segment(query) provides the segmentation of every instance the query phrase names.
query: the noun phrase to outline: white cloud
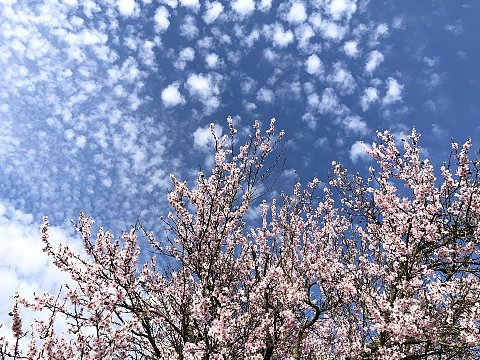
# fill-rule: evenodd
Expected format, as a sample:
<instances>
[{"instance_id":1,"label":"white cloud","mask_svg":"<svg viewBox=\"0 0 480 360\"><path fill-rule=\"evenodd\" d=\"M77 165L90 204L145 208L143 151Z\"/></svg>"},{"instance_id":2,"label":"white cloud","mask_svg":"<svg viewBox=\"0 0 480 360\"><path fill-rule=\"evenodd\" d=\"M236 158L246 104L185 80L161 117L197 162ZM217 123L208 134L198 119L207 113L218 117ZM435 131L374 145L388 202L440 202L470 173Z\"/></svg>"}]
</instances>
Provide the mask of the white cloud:
<instances>
[{"instance_id":1,"label":"white cloud","mask_svg":"<svg viewBox=\"0 0 480 360\"><path fill-rule=\"evenodd\" d=\"M256 86L256 81L252 78L247 76L241 83L241 90L243 94L250 94L255 90Z\"/></svg>"},{"instance_id":2,"label":"white cloud","mask_svg":"<svg viewBox=\"0 0 480 360\"><path fill-rule=\"evenodd\" d=\"M134 0L119 0L117 3L118 8L120 13L124 16L130 16L134 14L135 10L136 4Z\"/></svg>"},{"instance_id":3,"label":"white cloud","mask_svg":"<svg viewBox=\"0 0 480 360\"><path fill-rule=\"evenodd\" d=\"M309 112L306 112L302 117L302 121L306 122L308 127L311 129L315 129L316 127L316 119L314 115Z\"/></svg>"},{"instance_id":4,"label":"white cloud","mask_svg":"<svg viewBox=\"0 0 480 360\"><path fill-rule=\"evenodd\" d=\"M328 144L329 142L327 137L320 137L318 138L317 138L313 145L316 148L322 148L328 150Z\"/></svg>"},{"instance_id":5,"label":"white cloud","mask_svg":"<svg viewBox=\"0 0 480 360\"><path fill-rule=\"evenodd\" d=\"M207 36L205 36L197 41L197 46L202 49L210 49L214 47L214 42L213 37Z\"/></svg>"},{"instance_id":6,"label":"white cloud","mask_svg":"<svg viewBox=\"0 0 480 360\"><path fill-rule=\"evenodd\" d=\"M262 102L269 103L273 103L274 99L274 94L272 90L265 88L261 87L263 88L260 88L257 94L257 100Z\"/></svg>"},{"instance_id":7,"label":"white cloud","mask_svg":"<svg viewBox=\"0 0 480 360\"><path fill-rule=\"evenodd\" d=\"M275 61L278 57L278 55L276 52L269 48L265 48L263 52L263 56L266 57L264 58L271 62Z\"/></svg>"},{"instance_id":8,"label":"white cloud","mask_svg":"<svg viewBox=\"0 0 480 360\"><path fill-rule=\"evenodd\" d=\"M154 70L155 70L155 56L154 47L156 46L154 42L146 40L140 49L139 52L139 56L143 63Z\"/></svg>"},{"instance_id":9,"label":"white cloud","mask_svg":"<svg viewBox=\"0 0 480 360\"><path fill-rule=\"evenodd\" d=\"M206 24L210 24L214 22L219 16L223 11L224 9L223 5L219 2L217 1L213 1L215 2L207 2L206 5L206 9L207 9L203 17L204 21Z\"/></svg>"},{"instance_id":10,"label":"white cloud","mask_svg":"<svg viewBox=\"0 0 480 360\"><path fill-rule=\"evenodd\" d=\"M217 67L218 67L220 61L218 55L214 53L209 53L205 58L206 63L209 68L213 69Z\"/></svg>"},{"instance_id":11,"label":"white cloud","mask_svg":"<svg viewBox=\"0 0 480 360\"><path fill-rule=\"evenodd\" d=\"M378 50L374 50L369 53L369 54L365 67L365 72L370 75L371 75L376 68L384 61L384 57L382 53Z\"/></svg>"},{"instance_id":12,"label":"white cloud","mask_svg":"<svg viewBox=\"0 0 480 360\"><path fill-rule=\"evenodd\" d=\"M160 6L156 11L154 17L155 26L155 30L159 32L163 32L167 30L170 24L169 17L170 15L168 11L164 6Z\"/></svg>"},{"instance_id":13,"label":"white cloud","mask_svg":"<svg viewBox=\"0 0 480 360\"><path fill-rule=\"evenodd\" d=\"M439 62L439 58L437 57L432 57L424 56L423 61L430 67L432 67L438 64Z\"/></svg>"},{"instance_id":14,"label":"white cloud","mask_svg":"<svg viewBox=\"0 0 480 360\"><path fill-rule=\"evenodd\" d=\"M217 27L213 27L211 31L212 33L215 37L218 40L219 44L231 44L231 39L230 35L221 30Z\"/></svg>"},{"instance_id":15,"label":"white cloud","mask_svg":"<svg viewBox=\"0 0 480 360\"><path fill-rule=\"evenodd\" d=\"M255 2L252 0L234 0L231 5L233 10L242 17L246 17L251 15L254 12L255 8Z\"/></svg>"},{"instance_id":16,"label":"white cloud","mask_svg":"<svg viewBox=\"0 0 480 360\"><path fill-rule=\"evenodd\" d=\"M356 85L356 83L352 75L344 66L341 62L336 62L334 65L334 70L328 77L328 81L336 85L337 88L343 93L348 95L352 93Z\"/></svg>"},{"instance_id":17,"label":"white cloud","mask_svg":"<svg viewBox=\"0 0 480 360\"><path fill-rule=\"evenodd\" d=\"M378 25L375 30L375 35L377 38L381 36L385 36L388 35L389 31L388 25L384 23L382 23Z\"/></svg>"},{"instance_id":18,"label":"white cloud","mask_svg":"<svg viewBox=\"0 0 480 360\"><path fill-rule=\"evenodd\" d=\"M42 251L43 245L39 229L41 224L35 222L32 215L21 211L9 205L0 202L0 248L0 281L1 285L0 290L0 324L4 323L4 327L0 328L0 336L8 334L10 320L8 314L13 303L13 296L17 290L22 297L33 300L33 292L40 293L47 291L57 294L61 285L69 282L69 278L55 267L50 258ZM69 245L72 250L82 253L80 247L81 241L74 241L68 232L52 225L49 230L49 239L54 247L61 242ZM24 328L33 320L28 311L24 316Z\"/></svg>"},{"instance_id":19,"label":"white cloud","mask_svg":"<svg viewBox=\"0 0 480 360\"><path fill-rule=\"evenodd\" d=\"M297 100L301 98L301 94L302 88L301 83L298 81L283 81L280 87L277 92L280 94L281 98L286 98L291 97L297 99Z\"/></svg>"},{"instance_id":20,"label":"white cloud","mask_svg":"<svg viewBox=\"0 0 480 360\"><path fill-rule=\"evenodd\" d=\"M325 114L330 113L339 115L345 112L345 107L339 104L339 100L337 96L332 88L327 88L323 91L321 99L320 98L317 106L320 113Z\"/></svg>"},{"instance_id":21,"label":"white cloud","mask_svg":"<svg viewBox=\"0 0 480 360\"><path fill-rule=\"evenodd\" d=\"M310 94L315 91L315 86L314 82L308 81L304 83L303 89L306 94Z\"/></svg>"},{"instance_id":22,"label":"white cloud","mask_svg":"<svg viewBox=\"0 0 480 360\"><path fill-rule=\"evenodd\" d=\"M370 37L369 42L370 46L374 46L374 45L378 44L378 40L380 37L384 37L388 35L389 33L389 29L387 24L383 23L378 25L377 26L374 31L370 34Z\"/></svg>"},{"instance_id":23,"label":"white cloud","mask_svg":"<svg viewBox=\"0 0 480 360\"><path fill-rule=\"evenodd\" d=\"M366 151L365 147L371 147L361 142L363 141L356 141L356 142L352 144L350 151L350 158L353 163L355 163L360 160L365 161L367 161L371 159L370 155L366 153Z\"/></svg>"},{"instance_id":24,"label":"white cloud","mask_svg":"<svg viewBox=\"0 0 480 360\"><path fill-rule=\"evenodd\" d=\"M349 20L357 8L356 4L356 0L332 0L326 4L326 12L330 14L334 20L339 20L345 18Z\"/></svg>"},{"instance_id":25,"label":"white cloud","mask_svg":"<svg viewBox=\"0 0 480 360\"><path fill-rule=\"evenodd\" d=\"M328 40L332 40L336 42L342 40L346 33L347 28L335 22L331 21L323 20L320 14L312 14L309 18L310 22L315 29L320 30L323 37Z\"/></svg>"},{"instance_id":26,"label":"white cloud","mask_svg":"<svg viewBox=\"0 0 480 360\"><path fill-rule=\"evenodd\" d=\"M186 47L181 50L179 54L180 59L184 61L193 61L195 57L195 53L194 49L190 47Z\"/></svg>"},{"instance_id":27,"label":"white cloud","mask_svg":"<svg viewBox=\"0 0 480 360\"><path fill-rule=\"evenodd\" d=\"M437 124L433 123L435 124L432 124L432 132L434 136L438 138L442 138L446 136L447 135L447 131Z\"/></svg>"},{"instance_id":28,"label":"white cloud","mask_svg":"<svg viewBox=\"0 0 480 360\"><path fill-rule=\"evenodd\" d=\"M365 111L369 109L370 105L374 102L378 101L379 97L377 89L373 87L369 87L364 90L364 92L362 96L361 95L360 103L363 111Z\"/></svg>"},{"instance_id":29,"label":"white cloud","mask_svg":"<svg viewBox=\"0 0 480 360\"><path fill-rule=\"evenodd\" d=\"M190 15L186 15L183 23L180 27L180 34L189 40L192 40L198 36L199 32L198 27L197 29L195 17L194 17Z\"/></svg>"},{"instance_id":30,"label":"white cloud","mask_svg":"<svg viewBox=\"0 0 480 360\"><path fill-rule=\"evenodd\" d=\"M202 102L204 106L204 110L209 114L216 109L220 105L220 101L218 97L220 91L219 87L220 83L223 79L222 75L216 74L215 76L211 74L196 74L194 73L189 76L186 83L190 96L195 98Z\"/></svg>"},{"instance_id":31,"label":"white cloud","mask_svg":"<svg viewBox=\"0 0 480 360\"><path fill-rule=\"evenodd\" d=\"M334 113L338 107L338 99L334 92L332 88L326 88L322 94L322 98L321 101L319 105L319 109L321 113Z\"/></svg>"},{"instance_id":32,"label":"white cloud","mask_svg":"<svg viewBox=\"0 0 480 360\"><path fill-rule=\"evenodd\" d=\"M205 152L209 152L213 148L214 142L214 138L212 134L209 126L201 127L197 128L193 134L194 142L194 146ZM216 124L214 132L217 138L221 137L223 132L223 127Z\"/></svg>"},{"instance_id":33,"label":"white cloud","mask_svg":"<svg viewBox=\"0 0 480 360\"><path fill-rule=\"evenodd\" d=\"M270 10L272 5L272 0L261 0L260 4L258 5L258 9L261 11L265 12Z\"/></svg>"},{"instance_id":34,"label":"white cloud","mask_svg":"<svg viewBox=\"0 0 480 360\"><path fill-rule=\"evenodd\" d=\"M296 24L303 23L307 18L306 10L304 4L300 2L294 2L291 6L286 16L287 21L293 24Z\"/></svg>"},{"instance_id":35,"label":"white cloud","mask_svg":"<svg viewBox=\"0 0 480 360\"><path fill-rule=\"evenodd\" d=\"M388 105L402 100L402 92L404 85L398 83L396 79L389 77L387 80L387 92L385 96L382 100L382 104Z\"/></svg>"},{"instance_id":36,"label":"white cloud","mask_svg":"<svg viewBox=\"0 0 480 360\"><path fill-rule=\"evenodd\" d=\"M232 50L227 53L227 60L233 64L235 65L239 65L238 64L242 58L242 52L239 50Z\"/></svg>"},{"instance_id":37,"label":"white cloud","mask_svg":"<svg viewBox=\"0 0 480 360\"><path fill-rule=\"evenodd\" d=\"M256 222L262 218L262 207L260 204L256 206L249 206L246 214L245 217L248 221L252 222Z\"/></svg>"},{"instance_id":38,"label":"white cloud","mask_svg":"<svg viewBox=\"0 0 480 360\"><path fill-rule=\"evenodd\" d=\"M461 59L464 60L468 59L468 55L465 51L461 50L460 50L456 52L457 56Z\"/></svg>"},{"instance_id":39,"label":"white cloud","mask_svg":"<svg viewBox=\"0 0 480 360\"><path fill-rule=\"evenodd\" d=\"M187 83L189 90L192 95L203 96L208 96L211 92L211 80L208 75L198 74L193 74L188 77Z\"/></svg>"},{"instance_id":40,"label":"white cloud","mask_svg":"<svg viewBox=\"0 0 480 360\"><path fill-rule=\"evenodd\" d=\"M425 81L426 85L431 89L435 88L440 85L440 84L442 81L442 77L441 75L434 72L433 72L429 75L429 79Z\"/></svg>"},{"instance_id":41,"label":"white cloud","mask_svg":"<svg viewBox=\"0 0 480 360\"><path fill-rule=\"evenodd\" d=\"M180 83L176 82L164 88L161 94L161 98L164 105L166 108L172 107L186 103L183 97L180 93L178 89L179 89L179 84Z\"/></svg>"},{"instance_id":42,"label":"white cloud","mask_svg":"<svg viewBox=\"0 0 480 360\"><path fill-rule=\"evenodd\" d=\"M65 138L69 141L71 141L75 136L75 131L72 129L67 129L64 133Z\"/></svg>"},{"instance_id":43,"label":"white cloud","mask_svg":"<svg viewBox=\"0 0 480 360\"><path fill-rule=\"evenodd\" d=\"M242 103L242 105L247 112L252 112L256 110L257 108L256 104L243 100Z\"/></svg>"},{"instance_id":44,"label":"white cloud","mask_svg":"<svg viewBox=\"0 0 480 360\"><path fill-rule=\"evenodd\" d=\"M347 41L343 46L343 50L346 55L353 58L357 57L359 53L358 47L358 43L359 42L351 40L353 41Z\"/></svg>"},{"instance_id":45,"label":"white cloud","mask_svg":"<svg viewBox=\"0 0 480 360\"><path fill-rule=\"evenodd\" d=\"M306 70L309 74L314 75L318 75L323 73L324 69L323 70L323 65L320 59L316 54L311 54L308 58L305 63Z\"/></svg>"},{"instance_id":46,"label":"white cloud","mask_svg":"<svg viewBox=\"0 0 480 360\"><path fill-rule=\"evenodd\" d=\"M16 3L18 1L16 0L2 0L0 3L5 6L10 6Z\"/></svg>"},{"instance_id":47,"label":"white cloud","mask_svg":"<svg viewBox=\"0 0 480 360\"><path fill-rule=\"evenodd\" d=\"M294 36L292 31L290 30L285 31L282 25L280 24L275 24L272 37L273 37L273 44L278 47L282 48L287 46L294 41Z\"/></svg>"},{"instance_id":48,"label":"white cloud","mask_svg":"<svg viewBox=\"0 0 480 360\"><path fill-rule=\"evenodd\" d=\"M161 3L165 4L173 8L176 8L178 4L178 1L176 0L160 0L160 4ZM151 0L147 0L149 1ZM145 0L144 1L145 3Z\"/></svg>"},{"instance_id":49,"label":"white cloud","mask_svg":"<svg viewBox=\"0 0 480 360\"><path fill-rule=\"evenodd\" d=\"M260 38L260 32L256 28L252 30L249 35L243 37L242 39L242 43L249 48L251 48Z\"/></svg>"},{"instance_id":50,"label":"white cloud","mask_svg":"<svg viewBox=\"0 0 480 360\"><path fill-rule=\"evenodd\" d=\"M190 8L196 10L198 10L200 6L199 0L180 0L180 4L185 7Z\"/></svg>"},{"instance_id":51,"label":"white cloud","mask_svg":"<svg viewBox=\"0 0 480 360\"><path fill-rule=\"evenodd\" d=\"M318 108L318 107L320 103L320 99L317 93L313 92L309 94L307 98L307 103L308 101L309 106L316 108Z\"/></svg>"},{"instance_id":52,"label":"white cloud","mask_svg":"<svg viewBox=\"0 0 480 360\"><path fill-rule=\"evenodd\" d=\"M347 116L341 121L344 126L347 133L350 133L362 135L366 135L368 132L368 127L365 121L364 121L358 116Z\"/></svg>"},{"instance_id":53,"label":"white cloud","mask_svg":"<svg viewBox=\"0 0 480 360\"><path fill-rule=\"evenodd\" d=\"M295 35L298 41L298 47L302 49L306 49L310 51L317 51L321 48L320 47L319 45L314 46L310 44L310 39L314 37L315 33L312 28L308 23L305 23L295 28Z\"/></svg>"},{"instance_id":54,"label":"white cloud","mask_svg":"<svg viewBox=\"0 0 480 360\"><path fill-rule=\"evenodd\" d=\"M77 147L80 148L84 148L86 144L87 140L85 136L83 135L78 135L75 141Z\"/></svg>"}]
</instances>

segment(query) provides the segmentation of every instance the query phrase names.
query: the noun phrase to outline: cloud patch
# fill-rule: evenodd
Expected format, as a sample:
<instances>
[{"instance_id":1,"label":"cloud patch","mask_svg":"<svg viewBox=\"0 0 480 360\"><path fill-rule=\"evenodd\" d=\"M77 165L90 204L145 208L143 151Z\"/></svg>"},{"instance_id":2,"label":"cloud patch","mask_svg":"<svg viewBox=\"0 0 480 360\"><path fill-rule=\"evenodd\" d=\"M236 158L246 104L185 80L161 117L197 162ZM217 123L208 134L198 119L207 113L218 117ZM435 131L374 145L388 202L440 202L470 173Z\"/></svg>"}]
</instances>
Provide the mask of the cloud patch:
<instances>
[{"instance_id":1,"label":"cloud patch","mask_svg":"<svg viewBox=\"0 0 480 360\"><path fill-rule=\"evenodd\" d=\"M325 11L336 21L340 20L344 18L349 20L355 12L357 8L356 4L356 0L332 0L330 1L325 1Z\"/></svg>"},{"instance_id":2,"label":"cloud patch","mask_svg":"<svg viewBox=\"0 0 480 360\"><path fill-rule=\"evenodd\" d=\"M332 73L328 77L328 81L335 85L343 95L344 94L348 95L352 93L356 85L356 83L352 75L340 61L334 64Z\"/></svg>"},{"instance_id":3,"label":"cloud patch","mask_svg":"<svg viewBox=\"0 0 480 360\"><path fill-rule=\"evenodd\" d=\"M377 101L378 101L379 97L378 91L375 87L369 87L364 90L364 91L360 99L360 103L362 108L362 112L368 110L371 104Z\"/></svg>"},{"instance_id":4,"label":"cloud patch","mask_svg":"<svg viewBox=\"0 0 480 360\"><path fill-rule=\"evenodd\" d=\"M307 19L307 15L305 5L301 2L295 2L293 3L292 3L285 17L288 22L292 24L298 24L302 23Z\"/></svg>"},{"instance_id":5,"label":"cloud patch","mask_svg":"<svg viewBox=\"0 0 480 360\"><path fill-rule=\"evenodd\" d=\"M382 100L383 105L389 105L402 100L402 93L404 86L405 85L399 84L397 80L391 77L390 76L387 80L387 89L386 94Z\"/></svg>"},{"instance_id":6,"label":"cloud patch","mask_svg":"<svg viewBox=\"0 0 480 360\"><path fill-rule=\"evenodd\" d=\"M117 4L119 12L124 16L130 16L134 15L136 8L136 4L134 0L119 0Z\"/></svg>"},{"instance_id":7,"label":"cloud patch","mask_svg":"<svg viewBox=\"0 0 480 360\"><path fill-rule=\"evenodd\" d=\"M169 17L170 17L169 11L168 11L166 7L162 6L161 6L157 8L157 9L154 16L154 27L157 32L163 32L167 30L170 25Z\"/></svg>"},{"instance_id":8,"label":"cloud patch","mask_svg":"<svg viewBox=\"0 0 480 360\"><path fill-rule=\"evenodd\" d=\"M224 10L224 9L223 5L219 2L217 1L213 1L215 2L207 2L205 6L206 6L206 11L203 17L204 22L208 25L209 24L213 23L220 15Z\"/></svg>"},{"instance_id":9,"label":"cloud patch","mask_svg":"<svg viewBox=\"0 0 480 360\"><path fill-rule=\"evenodd\" d=\"M351 58L355 58L359 55L358 42L353 40L345 42L345 43L342 48L343 52L349 57Z\"/></svg>"},{"instance_id":10,"label":"cloud patch","mask_svg":"<svg viewBox=\"0 0 480 360\"><path fill-rule=\"evenodd\" d=\"M196 11L200 8L200 5L199 0L179 0L180 4L185 7L193 10Z\"/></svg>"},{"instance_id":11,"label":"cloud patch","mask_svg":"<svg viewBox=\"0 0 480 360\"><path fill-rule=\"evenodd\" d=\"M204 127L200 127L195 130L193 134L194 146L199 149L205 152L211 152L215 140L213 136L209 125ZM223 131L223 127L217 124L216 123L214 132L216 137L219 138L222 136Z\"/></svg>"},{"instance_id":12,"label":"cloud patch","mask_svg":"<svg viewBox=\"0 0 480 360\"><path fill-rule=\"evenodd\" d=\"M308 58L305 63L306 72L312 75L318 75L323 74L324 70L323 65L320 59L316 54L311 54Z\"/></svg>"},{"instance_id":13,"label":"cloud patch","mask_svg":"<svg viewBox=\"0 0 480 360\"><path fill-rule=\"evenodd\" d=\"M0 202L0 248L0 281L2 285L0 289L0 323L5 324L0 330L0 336L9 334L9 325L11 320L8 315L13 303L13 297L16 291L28 299L32 299L33 292L40 293L47 291L57 294L61 285L69 282L69 278L55 267L50 259L42 250L43 246L39 229L41 225L34 221L32 215L21 211L8 204ZM67 244L76 252L83 253L79 241L72 239L71 233L57 227L51 226L49 230L49 239L55 247L58 243ZM33 320L28 312L24 320L25 326Z\"/></svg>"},{"instance_id":14,"label":"cloud patch","mask_svg":"<svg viewBox=\"0 0 480 360\"><path fill-rule=\"evenodd\" d=\"M275 96L274 98L274 93L272 90L265 88L260 88L257 94L257 100L262 102L270 104L273 103Z\"/></svg>"},{"instance_id":15,"label":"cloud patch","mask_svg":"<svg viewBox=\"0 0 480 360\"><path fill-rule=\"evenodd\" d=\"M203 103L205 111L209 114L213 112L220 104L219 93L220 95L220 83L223 78L220 74L212 74L192 73L188 78L186 83L189 93L191 97L198 100Z\"/></svg>"},{"instance_id":16,"label":"cloud patch","mask_svg":"<svg viewBox=\"0 0 480 360\"><path fill-rule=\"evenodd\" d=\"M175 82L164 89L162 90L161 97L163 104L166 108L174 107L180 105L184 105L185 101L184 97L180 94L179 89L179 83Z\"/></svg>"},{"instance_id":17,"label":"cloud patch","mask_svg":"<svg viewBox=\"0 0 480 360\"><path fill-rule=\"evenodd\" d=\"M371 156L367 153L365 147L371 147L363 143L363 141L357 141L352 144L349 154L350 160L354 163L356 163L360 161L367 161L371 160Z\"/></svg>"},{"instance_id":18,"label":"cloud patch","mask_svg":"<svg viewBox=\"0 0 480 360\"><path fill-rule=\"evenodd\" d=\"M232 9L242 18L250 16L254 12L255 8L255 2L252 0L234 0L231 5Z\"/></svg>"},{"instance_id":19,"label":"cloud patch","mask_svg":"<svg viewBox=\"0 0 480 360\"><path fill-rule=\"evenodd\" d=\"M174 66L180 70L184 70L188 62L192 62L195 58L195 51L192 47L187 47L182 49L179 53L178 58L174 64Z\"/></svg>"},{"instance_id":20,"label":"cloud patch","mask_svg":"<svg viewBox=\"0 0 480 360\"><path fill-rule=\"evenodd\" d=\"M294 33L290 30L285 30L284 27L280 23L276 23L276 24L272 26L268 26L264 28L272 41L274 46L280 48L284 48L290 44L294 41Z\"/></svg>"},{"instance_id":21,"label":"cloud patch","mask_svg":"<svg viewBox=\"0 0 480 360\"><path fill-rule=\"evenodd\" d=\"M367 61L365 65L365 71L368 75L372 75L372 74L375 70L384 60L384 56L381 52L377 50L374 50L369 53Z\"/></svg>"},{"instance_id":22,"label":"cloud patch","mask_svg":"<svg viewBox=\"0 0 480 360\"><path fill-rule=\"evenodd\" d=\"M341 120L341 122L343 125L346 132L350 134L361 135L366 136L369 130L367 125L365 121L360 118L360 116L348 116Z\"/></svg>"}]
</instances>

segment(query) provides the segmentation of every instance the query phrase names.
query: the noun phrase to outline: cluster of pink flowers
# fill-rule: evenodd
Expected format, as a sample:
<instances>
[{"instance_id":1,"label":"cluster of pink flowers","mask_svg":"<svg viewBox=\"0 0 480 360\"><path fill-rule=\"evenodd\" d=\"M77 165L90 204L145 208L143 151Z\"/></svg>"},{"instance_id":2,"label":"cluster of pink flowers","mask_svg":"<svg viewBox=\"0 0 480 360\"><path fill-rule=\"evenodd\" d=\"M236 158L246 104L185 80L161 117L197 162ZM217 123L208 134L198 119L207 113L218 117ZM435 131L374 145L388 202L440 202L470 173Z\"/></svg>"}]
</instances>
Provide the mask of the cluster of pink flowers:
<instances>
[{"instance_id":1,"label":"cluster of pink flowers","mask_svg":"<svg viewBox=\"0 0 480 360\"><path fill-rule=\"evenodd\" d=\"M283 130L276 135L274 119L264 135L256 121L250 140L236 153L232 146L238 131L229 117L229 134L218 139L212 126L216 152L214 167L209 177L200 172L194 187L172 176L173 189L167 198L172 209L167 220L171 236L159 240L139 226L117 239L101 228L93 240L91 234L92 220L81 214L77 227L85 246L86 258L75 253L65 245L53 248L48 239L48 219L44 220L41 231L45 249L58 268L71 276L72 282L57 295L45 294L30 302L20 298L15 303L12 313L12 332L15 343L0 340L0 356L33 359L320 359L365 359L474 358L480 352L480 186L478 163L469 159L470 140L460 149L454 143L451 161L442 168L437 180L432 164L420 155L419 136L414 130L400 149L389 132L378 133L380 143L367 150L376 162L366 179L357 174L352 175L339 163L333 163L333 175L325 184L315 177L305 188L298 182L290 195L268 201L262 190L278 159L269 160L283 137ZM22 330L19 305L29 310L48 313L47 321L36 321L26 330ZM254 201L263 196L260 222L246 225L246 216ZM144 264L141 260L138 234L143 234L151 244L153 254ZM55 326L60 318L67 325L62 328Z\"/></svg>"}]
</instances>

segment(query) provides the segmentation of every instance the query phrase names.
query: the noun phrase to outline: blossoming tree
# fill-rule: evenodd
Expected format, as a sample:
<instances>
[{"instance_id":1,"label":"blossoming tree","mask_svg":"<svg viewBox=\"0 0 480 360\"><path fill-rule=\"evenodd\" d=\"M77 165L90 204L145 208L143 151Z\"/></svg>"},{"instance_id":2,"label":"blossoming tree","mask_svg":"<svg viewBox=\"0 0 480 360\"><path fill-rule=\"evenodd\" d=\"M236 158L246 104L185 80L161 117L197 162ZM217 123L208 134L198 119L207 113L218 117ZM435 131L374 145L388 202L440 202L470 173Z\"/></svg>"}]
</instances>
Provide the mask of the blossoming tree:
<instances>
[{"instance_id":1,"label":"blossoming tree","mask_svg":"<svg viewBox=\"0 0 480 360\"><path fill-rule=\"evenodd\" d=\"M44 251L50 255L55 265L73 279L57 294L42 294L29 301L17 296L12 309L11 338L0 340L0 357L21 359L412 359L473 359L480 353L480 285L479 230L480 210L479 163L469 159L470 139L460 149L454 143L450 159L440 170L437 179L432 164L420 157L419 136L414 130L400 150L389 132L378 133L380 142L367 150L376 162L365 179L335 163L328 184L314 178L307 186L295 185L292 194L261 203L262 217L258 224L247 224L247 213L260 188L258 184L273 171L268 161L284 133L275 134L274 119L264 134L256 122L250 141L235 151L236 130L229 117L230 135L215 139L215 163L210 175L200 173L193 187L172 176L173 188L167 199L172 209L166 220L171 235L164 239L156 239L139 225L118 239L101 228L92 240L91 227L94 221L82 214L76 226L83 240L86 256L75 253L65 244L54 249L48 238L48 220L44 219L41 229ZM145 235L153 250L146 262L142 261L137 235ZM44 316L27 327L22 324L21 311L39 312Z\"/></svg>"}]
</instances>

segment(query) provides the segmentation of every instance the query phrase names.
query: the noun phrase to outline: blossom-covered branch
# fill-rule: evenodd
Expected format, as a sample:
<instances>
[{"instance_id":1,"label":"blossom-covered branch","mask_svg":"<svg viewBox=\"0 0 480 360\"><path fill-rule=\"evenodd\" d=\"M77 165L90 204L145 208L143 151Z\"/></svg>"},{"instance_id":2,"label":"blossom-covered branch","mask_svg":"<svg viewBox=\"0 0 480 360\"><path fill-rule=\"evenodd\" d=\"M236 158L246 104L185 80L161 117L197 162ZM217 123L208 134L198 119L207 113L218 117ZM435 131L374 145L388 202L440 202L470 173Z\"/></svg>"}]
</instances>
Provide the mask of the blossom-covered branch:
<instances>
[{"instance_id":1,"label":"blossom-covered branch","mask_svg":"<svg viewBox=\"0 0 480 360\"><path fill-rule=\"evenodd\" d=\"M210 174L199 173L194 186L172 176L173 188L168 197L171 210L166 220L170 236L158 240L139 225L118 239L101 228L93 241L91 233L92 220L82 214L76 226L83 240L86 255L75 254L66 244L53 249L48 239L48 219L42 224L42 240L55 265L73 279L59 294L43 294L30 301L17 297L13 306L11 338L0 341L0 353L3 358L54 359L415 359L429 358L472 359L480 352L480 285L479 230L480 210L479 163L469 159L470 139L461 148L453 143L451 159L436 173L432 164L420 154L419 135L414 131L400 148L390 132L378 132L379 143L366 150L376 162L365 179L358 174L350 174L341 164L334 162L331 178L325 184L315 178L305 186L297 183L290 194L277 199L262 198L260 222L247 223L247 214L255 198L262 197L260 184L270 175L278 157L266 165L283 137L283 132L276 133L274 119L264 134L256 122L250 140L235 150L237 131L229 117L229 135L217 138L212 124L211 130L215 140L215 164ZM146 262L140 261L139 232L147 237L154 253ZM21 320L21 311L34 311L44 315L26 328Z\"/></svg>"}]
</instances>

